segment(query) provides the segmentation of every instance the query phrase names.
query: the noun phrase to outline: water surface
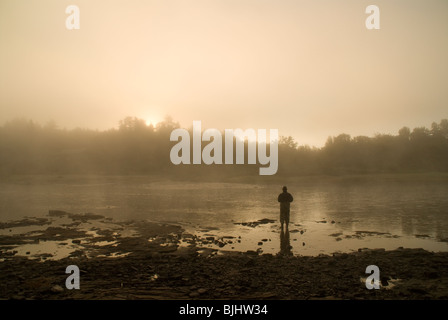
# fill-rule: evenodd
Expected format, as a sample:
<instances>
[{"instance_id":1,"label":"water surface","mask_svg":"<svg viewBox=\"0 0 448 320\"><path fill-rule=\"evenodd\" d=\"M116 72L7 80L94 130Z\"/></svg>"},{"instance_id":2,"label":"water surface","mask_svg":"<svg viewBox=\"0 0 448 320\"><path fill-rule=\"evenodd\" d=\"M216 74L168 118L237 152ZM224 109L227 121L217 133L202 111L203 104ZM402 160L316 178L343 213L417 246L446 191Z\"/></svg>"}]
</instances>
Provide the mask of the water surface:
<instances>
[{"instance_id":1,"label":"water surface","mask_svg":"<svg viewBox=\"0 0 448 320\"><path fill-rule=\"evenodd\" d=\"M275 253L280 252L281 238L277 197L283 185L274 184L176 182L141 176L91 176L87 177L59 176L36 176L32 177L11 177L0 182L0 221L18 220L26 216L43 217L51 210L62 210L75 213L91 212L118 220L143 219L180 224L190 232L203 236L226 237L236 237L222 249L235 250L261 250L265 253ZM433 251L448 251L448 184L435 181L430 182L391 180L386 181L365 179L341 182L322 179L311 180L304 183L299 181L288 184L288 191L295 197L291 207L291 221L289 229L289 243L294 254L312 254L353 251L362 248L379 248L394 249L398 247L423 248ZM262 224L255 227L245 226L240 223L257 221L261 219L271 219L278 222Z\"/></svg>"}]
</instances>

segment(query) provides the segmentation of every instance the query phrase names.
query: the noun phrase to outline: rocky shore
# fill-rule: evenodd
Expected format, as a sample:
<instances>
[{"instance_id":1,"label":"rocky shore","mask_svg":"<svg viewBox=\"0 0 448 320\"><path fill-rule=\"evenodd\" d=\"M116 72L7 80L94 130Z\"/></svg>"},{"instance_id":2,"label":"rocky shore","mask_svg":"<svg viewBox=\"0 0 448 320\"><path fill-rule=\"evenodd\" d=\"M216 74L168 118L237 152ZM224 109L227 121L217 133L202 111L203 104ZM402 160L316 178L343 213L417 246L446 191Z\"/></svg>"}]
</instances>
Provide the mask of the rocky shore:
<instances>
[{"instance_id":1,"label":"rocky shore","mask_svg":"<svg viewBox=\"0 0 448 320\"><path fill-rule=\"evenodd\" d=\"M181 299L341 299L448 299L448 252L430 252L420 249L375 250L367 249L357 252L315 256L303 256L263 254L255 251L243 252L227 252L199 247L200 239L193 237L186 238L187 245L181 245L182 229L178 226L146 222L126 222L116 223L95 215L69 215L62 212L51 212L47 222L42 219L31 219L13 224L3 223L0 228L4 231L0 237L0 299L160 299L164 300ZM72 250L65 258L53 259L47 254L39 255L26 254L22 256L13 250L16 245L35 244L51 241L64 244ZM381 288L369 290L365 287L366 269L371 264L380 268ZM64 286L68 276L65 272L67 265L77 265L80 270L80 289L69 290ZM14 232L14 228L30 227L34 225L45 228L38 231ZM97 222L97 226L86 228L85 224L92 220ZM62 219L59 227L51 226L55 219Z\"/></svg>"}]
</instances>

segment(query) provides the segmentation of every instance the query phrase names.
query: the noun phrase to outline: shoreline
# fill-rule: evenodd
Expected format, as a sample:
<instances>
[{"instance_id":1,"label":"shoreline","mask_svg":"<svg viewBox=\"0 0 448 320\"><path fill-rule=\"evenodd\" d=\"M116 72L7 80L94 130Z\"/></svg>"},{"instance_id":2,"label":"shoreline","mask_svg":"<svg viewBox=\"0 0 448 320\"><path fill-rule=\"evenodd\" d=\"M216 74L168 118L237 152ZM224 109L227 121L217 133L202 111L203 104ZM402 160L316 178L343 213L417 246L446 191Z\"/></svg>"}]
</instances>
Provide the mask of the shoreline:
<instances>
[{"instance_id":1,"label":"shoreline","mask_svg":"<svg viewBox=\"0 0 448 320\"><path fill-rule=\"evenodd\" d=\"M281 185L294 182L298 182L307 184L314 183L323 183L374 182L385 182L394 181L398 183L417 182L437 182L444 183L448 182L448 172L440 171L422 171L420 172L404 171L402 172L372 172L350 173L341 173L325 174L321 173L296 175L292 176L263 176L255 175L222 177L220 180L215 176L190 176L158 174L154 173L149 174L141 173L118 174L100 173L95 172L89 173L62 173L58 174L40 173L13 174L7 173L0 173L1 183L8 182L28 182L43 179L51 181L59 181L64 182L64 179L79 178L86 178L86 180L97 177L114 179L121 178L133 178L139 180L147 180L152 182L167 181L179 182L182 181L193 182L216 183L268 184L277 183Z\"/></svg>"},{"instance_id":2,"label":"shoreline","mask_svg":"<svg viewBox=\"0 0 448 320\"><path fill-rule=\"evenodd\" d=\"M60 223L61 227L52 226L43 218L16 222L14 228L24 228L28 237L18 234L0 236L1 262L2 271L0 275L0 299L43 299L47 300L72 299L88 300L93 299L132 299L165 300L226 299L233 300L250 299L298 300L319 299L448 299L448 275L445 271L448 264L448 252L431 252L420 249L410 249L400 248L395 250L367 249L351 253L335 253L331 255L303 256L285 253L269 254L252 251L243 252L227 251L201 247L201 240L215 241L215 239L199 239L193 235L183 238L184 245L179 245L183 230L181 226L140 221L115 222L101 216L92 214L71 214L61 211L50 211L49 216ZM38 245L43 242L48 243L53 241L71 249L67 256L57 259L48 254L34 255L30 252L24 256L13 254L7 248L20 242L26 246ZM368 265L376 265L380 268L381 290L368 290L365 285L366 269ZM75 264L80 268L80 290L69 290L65 288L66 266ZM13 230L13 226L2 223L0 230Z\"/></svg>"}]
</instances>

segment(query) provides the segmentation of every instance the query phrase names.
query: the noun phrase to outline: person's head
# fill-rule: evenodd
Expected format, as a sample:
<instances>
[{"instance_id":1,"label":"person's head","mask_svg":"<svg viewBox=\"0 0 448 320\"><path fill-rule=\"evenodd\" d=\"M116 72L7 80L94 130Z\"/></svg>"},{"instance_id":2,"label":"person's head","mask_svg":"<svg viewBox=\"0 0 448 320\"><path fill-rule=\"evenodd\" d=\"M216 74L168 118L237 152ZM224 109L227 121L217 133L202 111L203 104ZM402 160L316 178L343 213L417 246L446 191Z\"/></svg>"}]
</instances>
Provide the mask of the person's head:
<instances>
[{"instance_id":1,"label":"person's head","mask_svg":"<svg viewBox=\"0 0 448 320\"><path fill-rule=\"evenodd\" d=\"M282 192L287 192L287 187L285 186L283 186L282 190L284 191Z\"/></svg>"}]
</instances>

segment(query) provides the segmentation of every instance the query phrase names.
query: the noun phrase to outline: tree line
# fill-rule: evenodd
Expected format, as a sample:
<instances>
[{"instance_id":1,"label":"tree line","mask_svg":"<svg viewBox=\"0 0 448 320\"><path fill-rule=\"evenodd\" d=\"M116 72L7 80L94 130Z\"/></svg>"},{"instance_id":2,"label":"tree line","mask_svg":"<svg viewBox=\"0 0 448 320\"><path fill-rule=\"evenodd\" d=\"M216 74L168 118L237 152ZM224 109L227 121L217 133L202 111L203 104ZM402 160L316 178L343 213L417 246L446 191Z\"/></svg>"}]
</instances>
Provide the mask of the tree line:
<instances>
[{"instance_id":1,"label":"tree line","mask_svg":"<svg viewBox=\"0 0 448 320\"><path fill-rule=\"evenodd\" d=\"M53 122L43 125L27 119L16 119L6 122L0 129L0 174L158 174L173 177L195 178L225 176L243 176L258 175L259 165L215 165L175 166L170 162L169 153L175 142L170 141L170 133L181 125L168 118L154 126L146 124L144 120L133 117L127 117L119 122L118 128L102 131L86 129L77 129L69 130L60 128ZM420 127L412 129L404 127L397 131L397 135L385 134L378 134L372 137L362 136L353 137L345 133L337 136L329 137L325 145L320 148L300 145L291 137L280 137L278 152L279 165L277 176L313 175L328 174L333 175L375 173L444 172L448 172L448 119L443 119L438 123L434 122L430 128Z\"/></svg>"}]
</instances>

